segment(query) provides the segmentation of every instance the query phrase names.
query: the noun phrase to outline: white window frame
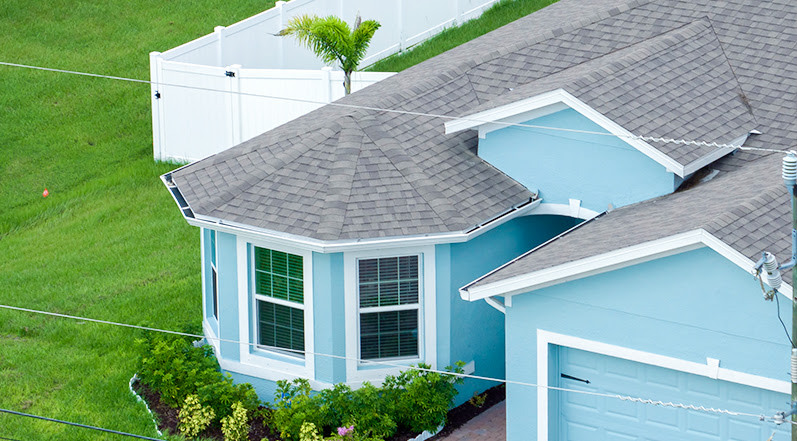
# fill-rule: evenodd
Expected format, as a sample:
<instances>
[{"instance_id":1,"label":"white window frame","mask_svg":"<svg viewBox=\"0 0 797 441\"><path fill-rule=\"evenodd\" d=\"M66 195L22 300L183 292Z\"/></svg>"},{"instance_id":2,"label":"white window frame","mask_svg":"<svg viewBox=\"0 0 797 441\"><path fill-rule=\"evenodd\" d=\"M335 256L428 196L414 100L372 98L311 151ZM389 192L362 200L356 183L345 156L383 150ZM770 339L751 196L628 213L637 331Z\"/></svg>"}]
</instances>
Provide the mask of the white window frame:
<instances>
[{"instance_id":1,"label":"white window frame","mask_svg":"<svg viewBox=\"0 0 797 441\"><path fill-rule=\"evenodd\" d=\"M433 369L437 369L436 356L437 349L436 340L436 301L435 250L433 246L401 248L344 252L345 327L346 337L346 370L348 383L381 382L386 375L396 375L402 368L381 365L376 362L370 363L360 361L360 319L359 296L358 263L359 259L388 258L415 255L419 256L419 302L418 357L379 360L387 363L405 365L424 363L431 365ZM382 312L390 310L411 309L404 306L383 307L371 312Z\"/></svg>"},{"instance_id":2,"label":"white window frame","mask_svg":"<svg viewBox=\"0 0 797 441\"><path fill-rule=\"evenodd\" d=\"M212 245L210 251L210 270L211 288L210 292L213 309L210 316L214 318L218 324L220 311L219 306L219 297L218 274L218 263L219 259L218 246L218 236L215 230L209 230L209 236L215 236L215 239L211 239L210 241ZM216 258L216 263L213 262L213 257L214 253ZM213 276L215 272L215 279Z\"/></svg>"},{"instance_id":3,"label":"white window frame","mask_svg":"<svg viewBox=\"0 0 797 441\"><path fill-rule=\"evenodd\" d=\"M213 347L216 357L221 361L220 352L220 347L218 337L210 323L210 318L207 309L207 293L206 288L207 276L206 265L208 258L205 253L205 247L206 243L205 236L205 231L212 231L204 228L200 230L200 248L202 251L200 254L200 264L202 269L201 273L202 299L202 313L203 321L202 323L204 334L207 338L207 343ZM218 319L216 322L216 326L218 326Z\"/></svg>"},{"instance_id":4,"label":"white window frame","mask_svg":"<svg viewBox=\"0 0 797 441\"><path fill-rule=\"evenodd\" d=\"M283 379L306 378L314 379L314 348L312 262L312 251L288 247L266 241L249 240L239 237L237 239L239 314L240 366L236 366L236 372L275 381ZM254 247L264 248L300 256L303 260L304 305L299 305L295 303L254 294ZM258 300L266 300L270 302L304 310L304 358L293 355L287 351L271 350L258 346L258 327L257 304Z\"/></svg>"}]
</instances>

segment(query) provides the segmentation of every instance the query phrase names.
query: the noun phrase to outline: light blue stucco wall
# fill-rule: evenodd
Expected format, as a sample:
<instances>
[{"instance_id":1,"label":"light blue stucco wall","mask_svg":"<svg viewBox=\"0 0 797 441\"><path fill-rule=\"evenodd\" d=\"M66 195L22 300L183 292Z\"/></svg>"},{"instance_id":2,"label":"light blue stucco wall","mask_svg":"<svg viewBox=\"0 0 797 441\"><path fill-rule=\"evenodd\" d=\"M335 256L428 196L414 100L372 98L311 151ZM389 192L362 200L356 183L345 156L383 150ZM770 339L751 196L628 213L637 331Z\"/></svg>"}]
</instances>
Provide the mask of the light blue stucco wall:
<instances>
[{"instance_id":1,"label":"light blue stucco wall","mask_svg":"<svg viewBox=\"0 0 797 441\"><path fill-rule=\"evenodd\" d=\"M467 242L436 246L437 275L438 365L443 367L457 361L469 362L475 361L475 375L504 378L504 315L484 302L468 302L461 299L458 289L478 277L505 263L553 236L575 225L580 220L557 216L526 216L511 221ZM482 391L497 384L490 382L469 380L459 388L460 393L456 401L457 405L469 399L475 391Z\"/></svg>"},{"instance_id":2,"label":"light blue stucco wall","mask_svg":"<svg viewBox=\"0 0 797 441\"><path fill-rule=\"evenodd\" d=\"M220 232L216 232L217 252L218 291L219 311L219 338L229 340L236 341L240 339L239 331L238 298L237 245L236 235ZM220 357L234 361L240 361L239 344L221 341L220 346Z\"/></svg>"},{"instance_id":3,"label":"light blue stucco wall","mask_svg":"<svg viewBox=\"0 0 797 441\"><path fill-rule=\"evenodd\" d=\"M345 355L344 265L343 260L343 253L326 254L318 253L313 253L313 290L314 338L315 352L324 354ZM346 367L345 360L321 356L315 356L316 379L328 383L338 383L346 380Z\"/></svg>"},{"instance_id":4,"label":"light blue stucco wall","mask_svg":"<svg viewBox=\"0 0 797 441\"><path fill-rule=\"evenodd\" d=\"M567 204L570 198L581 200L583 206L598 212L604 211L609 204L618 207L670 193L681 183L680 178L617 137L516 127L507 127L489 133L479 141L478 155L531 190L539 190L544 202ZM525 122L525 124L609 133L571 108Z\"/></svg>"},{"instance_id":5,"label":"light blue stucco wall","mask_svg":"<svg viewBox=\"0 0 797 441\"><path fill-rule=\"evenodd\" d=\"M504 378L504 315L482 302L468 302L461 299L458 292L460 287L574 225L581 220L565 217L544 215L523 217L512 220L465 243L439 245L435 246L437 361L441 368L460 360L466 362L475 361L475 374ZM312 262L313 282L314 352L345 356L344 253L313 253ZM239 340L238 293L236 246L234 235L217 232L221 337L233 340ZM346 381L346 369L345 360L315 355L315 379L321 382L334 383ZM231 372L235 381L252 383L262 400L271 401L276 388L275 382L237 373ZM475 391L482 391L496 384L486 382L470 381L461 386L456 404L460 404L470 398ZM222 343L220 357L232 361L240 361L239 347L232 343ZM255 338L253 328L250 337Z\"/></svg>"},{"instance_id":6,"label":"light blue stucco wall","mask_svg":"<svg viewBox=\"0 0 797 441\"><path fill-rule=\"evenodd\" d=\"M506 316L507 379L536 383L536 330L540 329L705 364L707 357L719 359L722 368L788 381L789 344L777 318L774 304L763 300L759 285L750 274L707 247L516 296ZM508 441L533 440L537 429L537 389L509 384L507 391ZM783 300L781 314L788 318L790 311L788 302Z\"/></svg>"}]
</instances>

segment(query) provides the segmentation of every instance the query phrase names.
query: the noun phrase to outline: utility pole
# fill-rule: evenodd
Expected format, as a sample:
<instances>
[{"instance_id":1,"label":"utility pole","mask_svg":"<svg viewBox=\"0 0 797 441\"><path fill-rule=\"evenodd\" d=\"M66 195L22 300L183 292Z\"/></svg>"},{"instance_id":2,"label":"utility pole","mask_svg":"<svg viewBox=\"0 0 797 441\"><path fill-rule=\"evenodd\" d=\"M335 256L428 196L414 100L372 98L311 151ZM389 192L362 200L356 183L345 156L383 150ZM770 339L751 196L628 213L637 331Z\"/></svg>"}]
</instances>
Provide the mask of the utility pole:
<instances>
[{"instance_id":1,"label":"utility pole","mask_svg":"<svg viewBox=\"0 0 797 441\"><path fill-rule=\"evenodd\" d=\"M792 238L792 256L791 260L792 266L797 262L797 155L792 151L783 158L782 169L782 176L784 183L791 193L792 225L791 240ZM797 441L797 413L795 409L797 401L797 351L792 340L791 356L791 416L792 420L791 431L791 435L792 441ZM797 338L797 268L792 268L792 334L792 339Z\"/></svg>"},{"instance_id":2,"label":"utility pole","mask_svg":"<svg viewBox=\"0 0 797 441\"><path fill-rule=\"evenodd\" d=\"M792 269L792 328L790 340L791 348L790 366L791 382L791 399L789 412L778 412L775 416L775 422L779 424L786 422L786 418L791 417L791 435L792 441L797 441L797 347L795 347L794 340L797 336L797 270L795 266L797 262L797 153L790 151L782 160L782 179L791 196L792 222L791 243L791 261L779 266L776 259L771 253L765 252L755 267L757 277L763 269L766 273L767 283L773 290L764 293L765 299L772 300L777 294L782 282L780 271Z\"/></svg>"}]
</instances>

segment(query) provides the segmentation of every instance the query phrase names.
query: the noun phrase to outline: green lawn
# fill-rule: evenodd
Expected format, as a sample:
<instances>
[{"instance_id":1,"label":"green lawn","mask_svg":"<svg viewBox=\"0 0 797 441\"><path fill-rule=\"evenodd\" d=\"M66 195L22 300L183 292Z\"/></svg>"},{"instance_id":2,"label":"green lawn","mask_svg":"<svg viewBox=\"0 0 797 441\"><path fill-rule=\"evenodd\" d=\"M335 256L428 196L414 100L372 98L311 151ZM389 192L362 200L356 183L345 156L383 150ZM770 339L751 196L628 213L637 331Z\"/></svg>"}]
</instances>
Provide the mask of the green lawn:
<instances>
[{"instance_id":1,"label":"green lawn","mask_svg":"<svg viewBox=\"0 0 797 441\"><path fill-rule=\"evenodd\" d=\"M152 162L149 85L0 66L0 303L116 321L178 330L200 321L199 233L185 223L157 176L175 167ZM269 1L41 0L5 0L0 3L0 61L149 79L148 52L168 49L270 7ZM0 309L0 407L155 437L150 417L128 392L127 383L135 368L134 339L139 335L133 330ZM389 59L374 68L398 71L550 3L536 0L519 0L499 6L481 19L449 31L405 55ZM100 440L125 438L0 413L0 436L21 440ZM50 193L46 199L41 194L46 187Z\"/></svg>"},{"instance_id":2,"label":"green lawn","mask_svg":"<svg viewBox=\"0 0 797 441\"><path fill-rule=\"evenodd\" d=\"M0 303L177 330L200 320L199 232L186 224L157 176L175 167L152 162L149 86L145 85L0 66ZM47 66L145 79L149 79L149 52L165 50L262 11L271 4L261 1L49 0L3 0L0 7L0 61ZM0 407L150 436L157 435L145 410L130 394L126 385L135 368L134 341L137 331L0 309ZM0 436L21 440L102 440L126 438L0 413ZM45 187L51 192L47 198L41 196Z\"/></svg>"},{"instance_id":3,"label":"green lawn","mask_svg":"<svg viewBox=\"0 0 797 441\"><path fill-rule=\"evenodd\" d=\"M557 0L501 0L479 17L471 20L459 26L447 29L434 37L403 52L381 60L366 68L365 70L380 72L398 72L489 32L555 2Z\"/></svg>"}]
</instances>

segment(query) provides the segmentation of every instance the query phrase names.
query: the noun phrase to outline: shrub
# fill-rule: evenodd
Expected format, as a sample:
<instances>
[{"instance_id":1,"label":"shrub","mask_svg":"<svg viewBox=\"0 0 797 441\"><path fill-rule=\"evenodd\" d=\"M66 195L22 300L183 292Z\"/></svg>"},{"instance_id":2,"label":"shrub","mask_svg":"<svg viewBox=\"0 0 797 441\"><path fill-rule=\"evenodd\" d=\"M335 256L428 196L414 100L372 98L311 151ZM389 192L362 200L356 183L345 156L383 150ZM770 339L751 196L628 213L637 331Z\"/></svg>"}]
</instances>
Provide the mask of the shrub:
<instances>
[{"instance_id":1,"label":"shrub","mask_svg":"<svg viewBox=\"0 0 797 441\"><path fill-rule=\"evenodd\" d=\"M314 400L311 396L311 387L307 379L296 379L292 381L283 380L277 381L277 389L275 395L275 407L271 420L276 429L280 431L281 437L287 439L300 439L301 428L304 423L312 423L314 427L323 427L324 414L321 409L321 404L319 400ZM328 409L325 413L332 414Z\"/></svg>"},{"instance_id":2,"label":"shrub","mask_svg":"<svg viewBox=\"0 0 797 441\"><path fill-rule=\"evenodd\" d=\"M434 430L444 423L447 412L457 392L455 386L463 381L459 377L440 373L409 369L396 376L388 376L380 389L367 382L356 391L343 384L338 384L331 388L312 395L308 380L279 381L275 399L275 408L271 421L284 439L302 440L302 433L309 434L306 423L312 424L313 429L321 435L332 433L336 428L355 426L354 439L379 438L390 438L402 427L415 431ZM455 367L447 367L449 371L461 373L463 363L459 362ZM419 364L420 368L430 369L428 365Z\"/></svg>"},{"instance_id":3,"label":"shrub","mask_svg":"<svg viewBox=\"0 0 797 441\"><path fill-rule=\"evenodd\" d=\"M257 409L259 405L259 400L255 391L251 384L247 383L234 384L232 378L229 374L223 374L218 371L216 380L200 387L196 391L202 402L207 404L212 407L216 414L218 420L232 414L232 403L239 403L248 411L253 411Z\"/></svg>"},{"instance_id":4,"label":"shrub","mask_svg":"<svg viewBox=\"0 0 797 441\"><path fill-rule=\"evenodd\" d=\"M483 407L486 401L487 395L487 391L482 394L478 394L475 390L473 396L469 399L468 403L473 406L477 408L479 408Z\"/></svg>"},{"instance_id":5,"label":"shrub","mask_svg":"<svg viewBox=\"0 0 797 441\"><path fill-rule=\"evenodd\" d=\"M244 441L248 440L249 424L247 417L247 410L241 402L235 402L231 407L232 411L231 415L222 418L221 423L225 441Z\"/></svg>"},{"instance_id":6,"label":"shrub","mask_svg":"<svg viewBox=\"0 0 797 441\"><path fill-rule=\"evenodd\" d=\"M419 433L425 430L434 431L444 423L449 408L457 392L455 385L464 382L461 377L433 372L412 369L404 371L395 377L387 376L383 386L386 390L387 397L395 402L399 424ZM446 370L457 373L462 373L463 362L457 362L454 367L448 366ZM429 365L419 363L418 367L424 369L430 369Z\"/></svg>"},{"instance_id":7,"label":"shrub","mask_svg":"<svg viewBox=\"0 0 797 441\"><path fill-rule=\"evenodd\" d=\"M323 441L323 437L318 434L315 424L308 422L304 422L300 428L299 441Z\"/></svg>"},{"instance_id":8,"label":"shrub","mask_svg":"<svg viewBox=\"0 0 797 441\"><path fill-rule=\"evenodd\" d=\"M213 409L215 416L213 422L232 414L231 405L239 401L246 410L252 411L258 408L259 401L253 387L249 383L234 384L230 375L219 371L218 363L210 346L195 347L190 339L182 336L158 334L146 334L144 339L138 340L140 355L139 377L142 382L161 394L161 401L172 407L179 407L189 395L197 395L200 403Z\"/></svg>"},{"instance_id":9,"label":"shrub","mask_svg":"<svg viewBox=\"0 0 797 441\"><path fill-rule=\"evenodd\" d=\"M196 392L198 387L215 381L220 374L217 370L217 362L209 346L198 348L194 347L190 340L185 337L159 334L153 335L149 334L142 340L138 340L141 354L138 374L141 381L161 394L161 400L166 404L173 407L179 407L188 395Z\"/></svg>"},{"instance_id":10,"label":"shrub","mask_svg":"<svg viewBox=\"0 0 797 441\"><path fill-rule=\"evenodd\" d=\"M179 421L180 419L179 429L184 435L190 438L195 437L210 425L215 415L214 410L207 406L202 406L197 395L188 395L184 404L179 413Z\"/></svg>"}]
</instances>

